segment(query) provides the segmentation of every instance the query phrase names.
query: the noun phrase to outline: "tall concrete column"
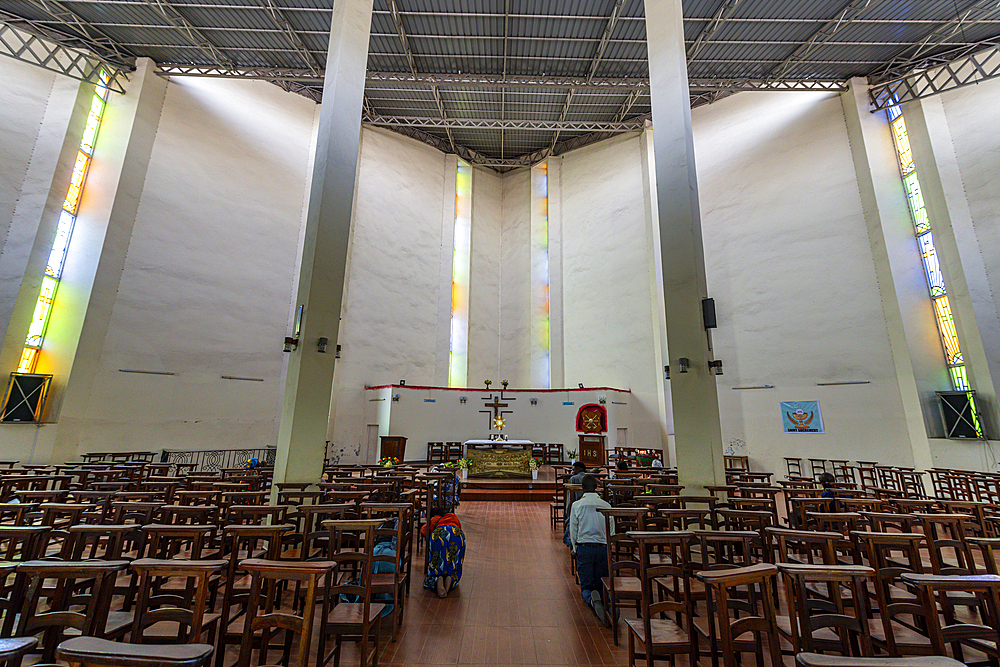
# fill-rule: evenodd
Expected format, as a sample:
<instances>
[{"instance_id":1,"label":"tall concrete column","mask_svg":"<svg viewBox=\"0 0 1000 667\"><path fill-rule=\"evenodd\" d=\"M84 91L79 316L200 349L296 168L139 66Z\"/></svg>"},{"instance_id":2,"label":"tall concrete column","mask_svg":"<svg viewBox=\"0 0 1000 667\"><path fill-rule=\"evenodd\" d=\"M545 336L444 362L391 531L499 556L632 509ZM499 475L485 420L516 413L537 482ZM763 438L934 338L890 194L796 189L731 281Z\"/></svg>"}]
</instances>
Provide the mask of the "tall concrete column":
<instances>
[{"instance_id":1,"label":"tall concrete column","mask_svg":"<svg viewBox=\"0 0 1000 667\"><path fill-rule=\"evenodd\" d=\"M297 291L297 304L303 307L298 349L290 352L276 454L275 482L313 482L319 480L325 454L325 441L329 422L337 342L346 275L360 136L360 129L373 0L337 0L333 6L324 86ZM319 338L328 338L328 352L319 352Z\"/></svg>"},{"instance_id":2,"label":"tall concrete column","mask_svg":"<svg viewBox=\"0 0 1000 667\"><path fill-rule=\"evenodd\" d=\"M867 82L860 77L850 81L850 90L842 95L846 124L882 302L906 429L914 466L923 470L933 467L927 430L940 429L935 391L951 388L918 246L899 171L898 157L895 151L886 113L870 113Z\"/></svg>"},{"instance_id":3,"label":"tall concrete column","mask_svg":"<svg viewBox=\"0 0 1000 667\"><path fill-rule=\"evenodd\" d=\"M155 74L155 63L147 58L137 60L137 69L126 84L126 95L110 94L96 144L94 158L83 194L58 293L53 303L52 320L44 344L45 353L39 356L38 372L54 374L54 391L48 414L57 421L56 428L46 430L45 443L52 439L52 460L59 463L76 458L80 428L90 413L90 396L118 292L167 88L167 80Z\"/></svg>"},{"instance_id":4,"label":"tall concrete column","mask_svg":"<svg viewBox=\"0 0 1000 667\"><path fill-rule=\"evenodd\" d=\"M94 86L60 76L55 78L13 214L9 231L0 248L0 372L4 376L17 369L33 313L37 302L46 265L55 237L57 226L76 160L94 93Z\"/></svg>"},{"instance_id":5,"label":"tall concrete column","mask_svg":"<svg viewBox=\"0 0 1000 667\"><path fill-rule=\"evenodd\" d=\"M904 115L925 205L927 209L964 359L970 386L978 393L977 407L985 414L988 433L994 440L1000 432L1000 407L997 402L1000 391L1000 320L992 293L982 253L981 240L990 243L991 239L979 239L975 229L941 96L935 96L911 103L904 106Z\"/></svg>"},{"instance_id":6,"label":"tall concrete column","mask_svg":"<svg viewBox=\"0 0 1000 667\"><path fill-rule=\"evenodd\" d=\"M665 305L667 345L671 375L670 391L675 433L676 458L681 482L690 492L697 493L707 485L724 483L721 424L715 376L709 372L708 361L713 358L702 315L702 300L708 294L695 162L681 0L646 0L645 9L650 78L660 251ZM680 373L679 358L686 358L690 364L687 372Z\"/></svg>"},{"instance_id":7,"label":"tall concrete column","mask_svg":"<svg viewBox=\"0 0 1000 667\"><path fill-rule=\"evenodd\" d=\"M657 385L657 412L660 429L660 447L664 454L664 464L671 465L675 462L676 454L671 450L669 437L673 430L672 417L667 410L667 402L670 398L668 383L659 372L669 358L666 346L665 313L662 270L659 253L660 243L660 232L658 224L658 207L655 183L655 166L652 130L647 127L643 132L640 145L642 160L642 171L646 226L649 250L648 255L648 277L650 286L651 308L655 315L653 331L654 349L654 361L658 378Z\"/></svg>"}]
</instances>

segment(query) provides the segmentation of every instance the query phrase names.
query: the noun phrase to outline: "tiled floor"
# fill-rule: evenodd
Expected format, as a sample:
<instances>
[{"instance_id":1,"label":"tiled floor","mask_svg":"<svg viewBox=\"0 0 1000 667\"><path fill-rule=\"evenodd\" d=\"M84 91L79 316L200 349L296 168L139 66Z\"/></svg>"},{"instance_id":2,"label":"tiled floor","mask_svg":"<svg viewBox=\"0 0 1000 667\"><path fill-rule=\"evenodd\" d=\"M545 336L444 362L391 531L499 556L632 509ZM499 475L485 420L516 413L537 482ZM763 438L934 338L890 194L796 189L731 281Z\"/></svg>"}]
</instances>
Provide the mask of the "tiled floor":
<instances>
[{"instance_id":1,"label":"tiled floor","mask_svg":"<svg viewBox=\"0 0 1000 667\"><path fill-rule=\"evenodd\" d=\"M562 532L550 529L548 503L495 502L462 502L457 512L468 542L460 587L443 600L422 588L419 578L413 581L398 639L392 643L385 630L379 657L379 666L529 665L576 666L628 665L625 649L613 645L611 630L603 627L582 600L570 568L567 548L561 543ZM359 665L358 655L353 644L344 644L341 660L342 667ZM238 653L235 646L227 651L226 666L235 664ZM423 554L414 557L413 571L423 573Z\"/></svg>"},{"instance_id":2,"label":"tiled floor","mask_svg":"<svg viewBox=\"0 0 1000 667\"><path fill-rule=\"evenodd\" d=\"M414 584L398 642L388 644L380 657L380 664L417 666L422 665L627 665L626 650L613 645L611 631L602 627L583 602L570 570L568 553L561 541L561 532L550 529L547 503L509 502L463 502L458 511L468 543L460 587L443 601Z\"/></svg>"}]
</instances>

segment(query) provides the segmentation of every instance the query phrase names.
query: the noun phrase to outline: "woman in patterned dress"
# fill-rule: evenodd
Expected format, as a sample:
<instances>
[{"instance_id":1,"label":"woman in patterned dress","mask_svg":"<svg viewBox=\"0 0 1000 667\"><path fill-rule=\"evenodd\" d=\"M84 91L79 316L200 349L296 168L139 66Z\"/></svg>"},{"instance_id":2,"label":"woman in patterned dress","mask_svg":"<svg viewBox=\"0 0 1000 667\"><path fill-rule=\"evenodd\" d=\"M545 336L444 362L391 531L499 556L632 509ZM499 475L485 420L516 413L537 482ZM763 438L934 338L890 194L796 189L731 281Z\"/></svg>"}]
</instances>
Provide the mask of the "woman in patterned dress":
<instances>
[{"instance_id":1,"label":"woman in patterned dress","mask_svg":"<svg viewBox=\"0 0 1000 667\"><path fill-rule=\"evenodd\" d=\"M462 575L462 564L465 553L465 537L458 517L446 509L435 509L425 525L421 528L421 532L426 535L429 529L431 538L428 553L429 564L423 588L437 592L438 598L445 598L451 590L457 587Z\"/></svg>"}]
</instances>

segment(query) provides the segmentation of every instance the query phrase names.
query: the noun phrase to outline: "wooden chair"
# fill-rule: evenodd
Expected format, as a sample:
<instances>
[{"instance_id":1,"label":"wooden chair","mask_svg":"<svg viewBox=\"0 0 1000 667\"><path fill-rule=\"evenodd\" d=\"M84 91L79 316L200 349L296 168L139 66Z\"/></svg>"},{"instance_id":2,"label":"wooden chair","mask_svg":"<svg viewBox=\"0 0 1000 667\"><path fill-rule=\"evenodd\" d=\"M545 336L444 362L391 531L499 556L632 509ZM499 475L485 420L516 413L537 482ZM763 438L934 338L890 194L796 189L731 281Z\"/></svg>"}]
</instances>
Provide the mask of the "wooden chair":
<instances>
[{"instance_id":1,"label":"wooden chair","mask_svg":"<svg viewBox=\"0 0 1000 667\"><path fill-rule=\"evenodd\" d=\"M18 638L0 638L0 663L7 667L20 667L22 658L36 647L38 642L36 638L32 637L22 637Z\"/></svg>"},{"instance_id":2,"label":"wooden chair","mask_svg":"<svg viewBox=\"0 0 1000 667\"><path fill-rule=\"evenodd\" d=\"M410 565L406 559L412 534L412 505L397 503L363 503L362 508L364 519L381 519L382 523L374 530L375 541L374 550L379 551L379 545L385 543L396 544L391 553L373 553L372 595L391 595L394 620L392 631L392 641L396 641L398 630L402 623L406 589L409 581ZM380 568L383 572L374 572Z\"/></svg>"},{"instance_id":3,"label":"wooden chair","mask_svg":"<svg viewBox=\"0 0 1000 667\"><path fill-rule=\"evenodd\" d=\"M601 592L606 618L610 621L613 631L613 641L617 646L619 633L617 620L620 606L624 601L631 601L639 614L642 594L637 553L637 544L627 535L628 531L644 530L644 519L648 512L647 508L600 508L596 510L604 516L607 539L608 576L601 580Z\"/></svg>"},{"instance_id":4,"label":"wooden chair","mask_svg":"<svg viewBox=\"0 0 1000 667\"><path fill-rule=\"evenodd\" d=\"M202 643L202 634L207 631L209 643L214 646L219 626L220 613L206 613L208 599L210 578L221 573L229 563L224 560L184 560L178 559L164 560L147 558L134 561L129 567L139 575L138 594L130 639L132 643ZM156 634L147 631L161 623L177 623L176 634L162 634L163 626L158 626ZM183 589L166 588L167 581L183 579Z\"/></svg>"},{"instance_id":5,"label":"wooden chair","mask_svg":"<svg viewBox=\"0 0 1000 667\"><path fill-rule=\"evenodd\" d=\"M778 617L779 632L791 643L794 654L803 651L835 651L846 656L871 657L873 652L869 626L869 611L867 605L867 583L875 576L872 568L860 566L835 566L782 563L777 566L785 584L789 617ZM852 614L848 614L843 588L847 591L853 605Z\"/></svg>"},{"instance_id":6,"label":"wooden chair","mask_svg":"<svg viewBox=\"0 0 1000 667\"><path fill-rule=\"evenodd\" d=\"M127 561L87 561L75 562L34 560L21 563L17 570L27 578L26 591L15 634L23 637L41 634L41 662L53 662L56 647L70 630L88 637L123 636L131 624L131 617L112 616L109 611L115 576L129 565ZM53 588L43 588L45 580L56 581Z\"/></svg>"},{"instance_id":7,"label":"wooden chair","mask_svg":"<svg viewBox=\"0 0 1000 667\"><path fill-rule=\"evenodd\" d=\"M804 652L796 655L796 664L800 667L964 667L962 663L947 657L939 656L916 657L864 658L833 656L822 654Z\"/></svg>"},{"instance_id":8,"label":"wooden chair","mask_svg":"<svg viewBox=\"0 0 1000 667\"><path fill-rule=\"evenodd\" d=\"M450 441L452 442L446 442L446 461L456 461L464 457L464 447L462 442Z\"/></svg>"},{"instance_id":9,"label":"wooden chair","mask_svg":"<svg viewBox=\"0 0 1000 667\"><path fill-rule=\"evenodd\" d=\"M545 448L545 460L549 463L560 463L563 461L564 451L564 443L548 443Z\"/></svg>"},{"instance_id":10,"label":"wooden chair","mask_svg":"<svg viewBox=\"0 0 1000 667\"><path fill-rule=\"evenodd\" d=\"M282 546L282 537L294 528L292 524L262 525L228 525L223 530L224 557L227 562L224 591L220 613L216 667L223 667L226 647L231 644L240 645L243 637L243 628L233 625L246 616L249 603L251 586L240 584L240 561L252 559L261 559L278 562Z\"/></svg>"},{"instance_id":11,"label":"wooden chair","mask_svg":"<svg viewBox=\"0 0 1000 667\"><path fill-rule=\"evenodd\" d=\"M427 452L426 459L428 463L445 462L447 459L444 442L443 441L427 442Z\"/></svg>"},{"instance_id":12,"label":"wooden chair","mask_svg":"<svg viewBox=\"0 0 1000 667\"><path fill-rule=\"evenodd\" d=\"M880 533L860 531L851 534L874 571L875 607L881 627L871 626L873 646L894 656L909 655L928 655L932 653L932 646L926 634L926 622L923 608L914 597L899 588L904 574L919 574L924 570L919 550L926 539L921 533Z\"/></svg>"},{"instance_id":13,"label":"wooden chair","mask_svg":"<svg viewBox=\"0 0 1000 667\"><path fill-rule=\"evenodd\" d=\"M62 642L56 650L56 657L74 667L202 667L208 663L213 651L213 646L202 644L186 644L153 647L144 645L128 644L90 637L76 637Z\"/></svg>"},{"instance_id":14,"label":"wooden chair","mask_svg":"<svg viewBox=\"0 0 1000 667\"><path fill-rule=\"evenodd\" d=\"M325 665L332 657L334 667L339 667L342 640L346 638L359 643L360 666L377 665L378 641L383 604L371 602L375 532L382 522L382 519L325 521L323 525L330 531L330 551L332 566L323 602L318 655L318 666ZM334 646L328 654L325 649L329 636L333 639ZM358 600L349 603L344 598Z\"/></svg>"},{"instance_id":15,"label":"wooden chair","mask_svg":"<svg viewBox=\"0 0 1000 667\"><path fill-rule=\"evenodd\" d=\"M669 657L672 664L677 654L688 654L691 666L696 664L698 655L697 640L693 634L691 625L692 607L688 571L685 565L688 559L688 547L693 533L680 531L670 532L630 531L627 536L638 545L639 577L641 584L641 614L639 618L626 620L628 631L628 653L630 666L635 667L637 659L644 659L647 666L653 666L654 660ZM672 595L654 596L654 585L667 589Z\"/></svg>"},{"instance_id":16,"label":"wooden chair","mask_svg":"<svg viewBox=\"0 0 1000 667\"><path fill-rule=\"evenodd\" d=\"M250 667L252 655L256 648L258 665L268 664L267 654L272 647L271 637L281 629L286 633L281 664L287 667L307 667L310 663L310 652L312 641L313 624L321 580L329 576L336 563L326 561L277 561L261 559L248 559L240 562L240 567L251 575L251 585L238 663L238 667ZM292 613L291 609L279 609L276 604L278 585L293 581L305 585L305 601L299 614ZM291 654L292 635L299 635L297 651L293 661ZM315 664L322 666L326 661L321 661ZM319 655L322 656L322 642Z\"/></svg>"},{"instance_id":17,"label":"wooden chair","mask_svg":"<svg viewBox=\"0 0 1000 667\"><path fill-rule=\"evenodd\" d=\"M903 581L916 590L923 605L929 637L935 654L945 655L945 644L951 644L954 656L959 661L963 660L963 646L985 654L994 662L1000 659L1000 575L944 576L920 574L902 574ZM941 607L944 623L939 615L938 600L953 599L956 595L973 596L977 599L982 623L967 623L957 622L948 605L942 601Z\"/></svg>"},{"instance_id":18,"label":"wooden chair","mask_svg":"<svg viewBox=\"0 0 1000 667\"><path fill-rule=\"evenodd\" d=\"M713 641L711 653L713 667L717 667L720 653L725 667L738 667L738 653L752 652L756 654L759 667L764 664L764 649L765 639L771 666L782 665L775 601L772 594L777 568L771 564L758 564L735 569L703 571L694 575L705 584L708 598L710 627L718 627L717 641ZM748 641L741 638L750 632L754 638Z\"/></svg>"}]
</instances>

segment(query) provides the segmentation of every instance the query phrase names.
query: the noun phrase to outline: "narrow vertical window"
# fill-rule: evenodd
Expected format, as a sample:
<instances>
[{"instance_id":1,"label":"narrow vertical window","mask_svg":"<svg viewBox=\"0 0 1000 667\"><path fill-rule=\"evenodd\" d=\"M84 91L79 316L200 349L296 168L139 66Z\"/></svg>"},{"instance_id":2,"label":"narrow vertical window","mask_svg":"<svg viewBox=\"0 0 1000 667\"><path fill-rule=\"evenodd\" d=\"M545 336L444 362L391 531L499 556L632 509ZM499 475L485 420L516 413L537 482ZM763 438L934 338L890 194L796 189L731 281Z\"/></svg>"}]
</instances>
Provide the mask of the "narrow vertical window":
<instances>
[{"instance_id":1,"label":"narrow vertical window","mask_svg":"<svg viewBox=\"0 0 1000 667\"><path fill-rule=\"evenodd\" d=\"M102 72L93 99L61 214L58 223L55 238L47 263L39 295L29 328L18 369L22 373L34 373L48 326L54 300L57 293L81 197L89 170L98 133L109 93L107 73Z\"/></svg>"},{"instance_id":2,"label":"narrow vertical window","mask_svg":"<svg viewBox=\"0 0 1000 667\"><path fill-rule=\"evenodd\" d=\"M472 185L472 167L459 159L457 168L453 254L449 374L449 387L467 387L470 275L471 249Z\"/></svg>"},{"instance_id":3,"label":"narrow vertical window","mask_svg":"<svg viewBox=\"0 0 1000 667\"><path fill-rule=\"evenodd\" d=\"M963 355L955 327L945 283L934 244L931 221L925 206L903 116L899 104L888 107L887 112L891 125L891 131L898 158L900 171L917 240L926 279L951 383L955 391L970 391ZM976 429L980 430L977 418Z\"/></svg>"},{"instance_id":4,"label":"narrow vertical window","mask_svg":"<svg viewBox=\"0 0 1000 667\"><path fill-rule=\"evenodd\" d=\"M544 162L531 169L532 214L531 233L531 291L532 371L533 387L548 388L550 384L550 344L549 257L548 198L548 163Z\"/></svg>"}]
</instances>

